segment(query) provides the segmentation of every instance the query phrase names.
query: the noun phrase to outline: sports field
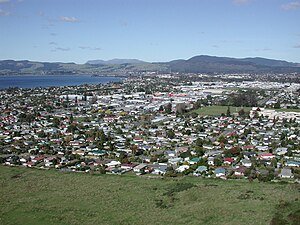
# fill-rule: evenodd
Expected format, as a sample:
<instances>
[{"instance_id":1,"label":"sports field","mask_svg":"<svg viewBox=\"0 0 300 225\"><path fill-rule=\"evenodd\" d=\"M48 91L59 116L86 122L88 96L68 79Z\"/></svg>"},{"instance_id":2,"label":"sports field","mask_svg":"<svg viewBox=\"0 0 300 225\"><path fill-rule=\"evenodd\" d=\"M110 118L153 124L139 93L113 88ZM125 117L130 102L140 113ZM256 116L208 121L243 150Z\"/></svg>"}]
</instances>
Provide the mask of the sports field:
<instances>
[{"instance_id":1,"label":"sports field","mask_svg":"<svg viewBox=\"0 0 300 225\"><path fill-rule=\"evenodd\" d=\"M198 109L193 111L194 112L204 116L206 115L209 116L220 116L223 112L226 115L228 107L226 106L221 106L215 105L213 106L209 106L201 108ZM242 108L240 107L236 107L230 106L230 110L231 114L236 113L238 113ZM246 111L244 112L248 112L253 108L249 107L243 107L243 109Z\"/></svg>"}]
</instances>

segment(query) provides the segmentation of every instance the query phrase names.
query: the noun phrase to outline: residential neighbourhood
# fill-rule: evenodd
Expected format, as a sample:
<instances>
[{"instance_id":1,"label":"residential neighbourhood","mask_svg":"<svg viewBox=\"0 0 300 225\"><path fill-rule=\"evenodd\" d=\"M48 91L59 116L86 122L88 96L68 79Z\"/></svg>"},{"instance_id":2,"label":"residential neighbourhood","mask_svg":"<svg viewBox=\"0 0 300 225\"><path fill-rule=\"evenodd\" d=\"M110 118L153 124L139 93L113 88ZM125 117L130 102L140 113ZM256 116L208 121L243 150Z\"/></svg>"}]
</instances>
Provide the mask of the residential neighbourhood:
<instances>
[{"instance_id":1,"label":"residential neighbourhood","mask_svg":"<svg viewBox=\"0 0 300 225\"><path fill-rule=\"evenodd\" d=\"M3 165L60 170L74 172L147 175L152 176L189 176L228 179L256 179L260 181L283 180L298 182L300 175L300 102L299 94L300 85L296 83L253 81L242 81L229 79L221 81L197 81L193 75L190 80L166 75L151 75L129 77L119 82L97 85L86 85L70 87L60 87L25 89L12 88L1 90L0 121L0 160ZM210 113L217 107L222 110L214 114ZM202 113L204 109L209 113Z\"/></svg>"}]
</instances>

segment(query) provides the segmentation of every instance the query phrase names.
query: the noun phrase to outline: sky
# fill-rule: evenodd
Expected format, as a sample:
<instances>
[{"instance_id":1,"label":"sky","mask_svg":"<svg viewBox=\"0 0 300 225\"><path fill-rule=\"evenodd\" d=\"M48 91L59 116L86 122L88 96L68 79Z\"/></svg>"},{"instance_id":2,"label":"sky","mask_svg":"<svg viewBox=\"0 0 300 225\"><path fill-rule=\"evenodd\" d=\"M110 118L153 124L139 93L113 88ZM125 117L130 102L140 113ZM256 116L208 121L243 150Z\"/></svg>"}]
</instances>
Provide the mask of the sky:
<instances>
[{"instance_id":1,"label":"sky","mask_svg":"<svg viewBox=\"0 0 300 225\"><path fill-rule=\"evenodd\" d=\"M179 59L187 59L197 55L209 55L241 58L248 57L262 57L300 63L300 0L0 0L0 60L10 59L55 62L67 62L84 63L89 60L101 59L106 60L116 58L138 59L151 62L161 62Z\"/></svg>"}]
</instances>

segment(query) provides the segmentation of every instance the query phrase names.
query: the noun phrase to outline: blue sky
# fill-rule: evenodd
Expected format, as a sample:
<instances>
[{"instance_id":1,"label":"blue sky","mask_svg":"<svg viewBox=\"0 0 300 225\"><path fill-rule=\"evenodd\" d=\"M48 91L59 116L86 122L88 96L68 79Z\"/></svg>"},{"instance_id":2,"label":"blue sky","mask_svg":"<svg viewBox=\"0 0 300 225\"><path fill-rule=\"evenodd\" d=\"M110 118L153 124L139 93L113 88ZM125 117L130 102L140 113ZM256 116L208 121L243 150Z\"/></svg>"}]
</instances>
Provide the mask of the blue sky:
<instances>
[{"instance_id":1,"label":"blue sky","mask_svg":"<svg viewBox=\"0 0 300 225\"><path fill-rule=\"evenodd\" d=\"M300 0L0 0L0 60L9 59L19 60L24 59L39 61L84 63L88 60L97 59L128 58L135 58L147 61L168 61L176 59L187 59L196 55L210 55L235 57L239 58L256 56L291 61L300 63Z\"/></svg>"}]
</instances>

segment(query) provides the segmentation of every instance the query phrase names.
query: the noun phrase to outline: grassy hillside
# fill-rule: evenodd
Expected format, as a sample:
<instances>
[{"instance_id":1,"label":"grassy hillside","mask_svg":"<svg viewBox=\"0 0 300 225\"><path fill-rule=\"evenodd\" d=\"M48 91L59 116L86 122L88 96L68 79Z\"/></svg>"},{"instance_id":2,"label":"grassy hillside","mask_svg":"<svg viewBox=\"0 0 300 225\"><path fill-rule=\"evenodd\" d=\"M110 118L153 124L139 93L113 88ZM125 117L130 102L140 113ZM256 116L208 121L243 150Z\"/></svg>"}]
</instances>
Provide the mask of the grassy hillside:
<instances>
[{"instance_id":1,"label":"grassy hillside","mask_svg":"<svg viewBox=\"0 0 300 225\"><path fill-rule=\"evenodd\" d=\"M291 184L248 183L247 181L225 181L187 177L175 179L150 179L145 177L104 175L100 176L87 174L64 173L56 171L44 171L31 169L6 167L0 166L0 224L28 224L32 225L37 224L130 224L235 224L270 224L271 220L279 222L294 224L298 221L300 212L299 185Z\"/></svg>"},{"instance_id":2,"label":"grassy hillside","mask_svg":"<svg viewBox=\"0 0 300 225\"><path fill-rule=\"evenodd\" d=\"M75 74L113 74L124 74L133 72L154 71L169 71L169 65L166 63L155 63L125 64L96 65L86 64L64 63L58 63L36 62L28 61L0 60L0 75L10 75L25 74L40 75Z\"/></svg>"}]
</instances>

